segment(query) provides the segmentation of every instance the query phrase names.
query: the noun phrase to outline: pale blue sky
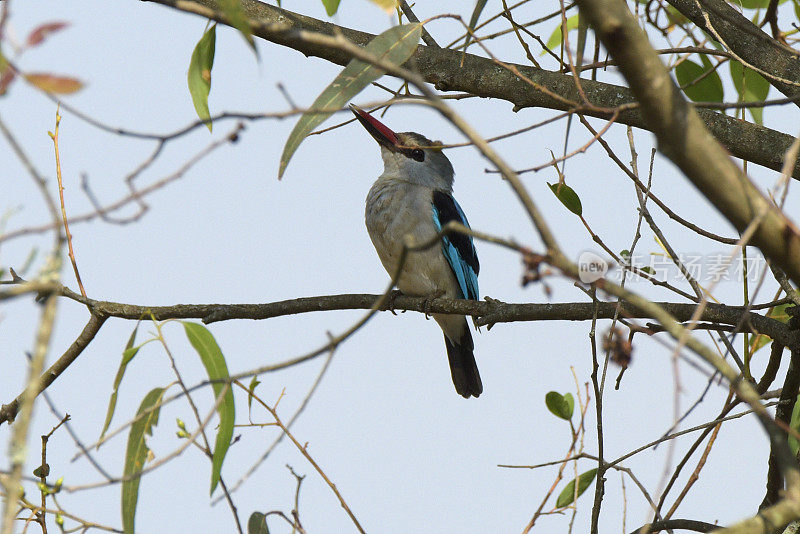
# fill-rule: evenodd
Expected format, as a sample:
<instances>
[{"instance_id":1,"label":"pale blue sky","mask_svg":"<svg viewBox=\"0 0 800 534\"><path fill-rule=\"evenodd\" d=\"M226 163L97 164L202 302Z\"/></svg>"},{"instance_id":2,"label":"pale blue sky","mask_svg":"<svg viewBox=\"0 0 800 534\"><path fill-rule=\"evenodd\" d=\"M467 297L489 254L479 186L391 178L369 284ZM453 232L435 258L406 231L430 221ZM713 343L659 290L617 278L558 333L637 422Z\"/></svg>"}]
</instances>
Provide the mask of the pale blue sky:
<instances>
[{"instance_id":1,"label":"pale blue sky","mask_svg":"<svg viewBox=\"0 0 800 534\"><path fill-rule=\"evenodd\" d=\"M543 398L549 390L576 392L571 367L582 385L590 379L589 323L507 323L475 335L475 352L485 389L480 399L463 400L452 388L439 327L417 314L383 313L338 350L326 377L293 431L335 483L367 532L520 532L553 481L554 467L535 471L500 469L496 464L531 464L560 459L568 446L569 428L546 411ZM388 281L363 226L364 197L381 170L378 147L356 123L304 141L280 182L276 179L280 151L296 119L249 122L238 143L219 149L175 183L146 198L151 210L137 223L119 227L99 222L73 226L74 244L84 285L91 297L138 304L268 302L301 296L380 292ZM172 132L196 119L186 86L187 61L206 21L154 4L142 2L13 2L8 30L18 41L43 21L66 20L72 25L20 59L22 69L75 74L88 84L66 102L106 124L154 133ZM341 67L259 40L260 64L233 30L219 27L210 104L213 113L224 111L270 112L288 109L275 84L282 83L297 105L309 105ZM604 404L607 457L616 457L661 435L672 422L673 377L668 350L639 335L632 366L615 392L616 368L611 368ZM766 468L766 441L754 420L744 418L724 426L702 477L677 515L726 523L750 514L762 497ZM137 525L140 532L226 532L234 530L226 504L208 505L209 462L192 449L142 480ZM150 153L154 143L109 135L65 112L61 127L61 150L68 212L75 214L92 209L79 184L85 172L97 197L108 203L126 194L124 177ZM349 326L362 312L330 312L259 321L233 321L211 325L233 374L309 352ZM292 509L295 481L284 464L304 475L299 513L307 532L353 532L352 524L328 487L287 440L234 497L243 523L253 510ZM81 357L48 391L86 443L100 433L114 375L133 322L111 319ZM633 187L597 145L566 164L566 181L580 194L588 223L616 251L629 248L637 216ZM540 248L536 234L508 187L473 148L447 151L456 171L455 194L474 228ZM51 140L56 106L20 82L0 102L0 113L43 174L54 177ZM38 311L27 299L0 307L0 347L4 347L0 402L8 402L24 385L25 351L30 349ZM11 230L49 220L34 183L0 140L0 210ZM520 288L521 262L516 254L479 242L481 295L511 302L547 302L540 284ZM720 234L734 233L666 159L656 158L653 190L680 214ZM123 383L113 429L131 417L146 391L173 380L164 351L150 344L133 360ZM558 179L551 168L523 178L569 255L597 249L579 221L561 206L545 185ZM553 116L553 110L527 109L514 114L508 102L473 99L452 104L485 137L500 134ZM519 168L540 164L563 150L563 121L495 144L502 157ZM285 390L278 412L288 420L324 362L320 360L261 378L260 395L272 402ZM158 180L235 125L229 120L169 143L162 158L140 178L139 186ZM419 106L396 106L382 119L396 131L414 130L447 143L463 138L434 112ZM119 528L119 485L59 497L66 510ZM278 434L272 427L236 429L241 438L230 449L222 474L232 485ZM52 473L73 487L102 479L86 461L69 462L76 449L66 433L59 430L48 449ZM388 28L392 20L366 0L345 0L333 22L375 33ZM88 317L81 305L62 300L49 361L72 342ZM175 416L194 427L188 406L166 406L150 445L158 459L176 448ZM53 240L47 234L1 243L0 266L20 266L33 248L39 250L32 277ZM686 254L726 252L722 247L687 234L653 207L654 214L676 249ZM187 383L202 381L204 372L176 324L164 329ZM601 532L620 532L623 506L619 472L609 472ZM670 448L663 446L625 462L654 492ZM690 406L705 385L706 376L680 363L681 405ZM630 480L626 480L628 531L649 519L648 506ZM122 472L125 437L121 435L100 449L97 458L114 475ZM716 384L687 427L713 417L728 391ZM31 471L38 456L38 437L56 422L40 403L31 433ZM551 278L552 302L586 301L586 296L567 280ZM796 126L796 109L765 112L767 123L790 134ZM420 3L419 18L447 11L470 16L464 2ZM513 37L490 45L503 60L525 62ZM431 24L428 29L442 43L459 34L460 24L446 19ZM607 137L624 161L629 159L624 127L615 126ZM321 3L283 2L283 7L325 19ZM640 168L646 168L653 137L636 131ZM586 531L592 491L580 500L576 531ZM716 295L738 305L742 288L723 281ZM586 452L596 453L593 403L587 418ZM629 286L654 298L678 300L640 281ZM660 252L649 229L644 228L639 253ZM564 530L564 516L541 518L541 531ZM589 138L578 122L572 125L571 146L578 147ZM359 104L381 99L385 94L373 88L355 98ZM237 422L247 421L246 398L237 396ZM6 455L8 425L0 427L0 454ZM205 411L212 405L211 390L197 394ZM763 186L775 176L751 166ZM64 283L76 288L69 265L64 265ZM274 533L287 531L279 521L269 521ZM269 422L269 415L255 411L254 421ZM771 285L760 293L762 302L775 291ZM761 352L755 365L760 370L767 353ZM679 455L693 437L679 441Z\"/></svg>"}]
</instances>

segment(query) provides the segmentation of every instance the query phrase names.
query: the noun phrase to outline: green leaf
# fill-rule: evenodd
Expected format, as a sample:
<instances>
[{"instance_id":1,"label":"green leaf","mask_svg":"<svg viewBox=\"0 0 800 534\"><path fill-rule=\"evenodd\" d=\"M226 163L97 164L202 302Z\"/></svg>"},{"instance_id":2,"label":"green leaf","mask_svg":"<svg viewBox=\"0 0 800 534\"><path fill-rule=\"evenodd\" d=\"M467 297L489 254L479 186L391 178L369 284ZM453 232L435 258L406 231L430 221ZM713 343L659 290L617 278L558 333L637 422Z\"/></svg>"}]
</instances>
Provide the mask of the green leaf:
<instances>
[{"instance_id":1,"label":"green leaf","mask_svg":"<svg viewBox=\"0 0 800 534\"><path fill-rule=\"evenodd\" d=\"M558 497L556 503L556 508L562 508L571 504L575 498L575 481L573 478L561 492ZM578 476L578 487L577 496L579 497L584 493L596 476L597 468L585 472Z\"/></svg>"},{"instance_id":2,"label":"green leaf","mask_svg":"<svg viewBox=\"0 0 800 534\"><path fill-rule=\"evenodd\" d=\"M333 16L337 11L341 0L321 0L326 10L327 16Z\"/></svg>"},{"instance_id":3,"label":"green leaf","mask_svg":"<svg viewBox=\"0 0 800 534\"><path fill-rule=\"evenodd\" d=\"M477 0L469 22L467 35L465 41L464 50L466 50L470 42L473 33L482 12L485 7L487 0Z\"/></svg>"},{"instance_id":4,"label":"green leaf","mask_svg":"<svg viewBox=\"0 0 800 534\"><path fill-rule=\"evenodd\" d=\"M578 216L582 216L582 205L580 199L573 189L568 186L564 183L559 182L559 183L552 184L548 183L550 189L567 209Z\"/></svg>"},{"instance_id":5,"label":"green leaf","mask_svg":"<svg viewBox=\"0 0 800 534\"><path fill-rule=\"evenodd\" d=\"M339 109L368 85L382 76L384 72L367 63L354 59L345 68L317 98L312 105L313 109L331 110L322 112L311 111L304 114L297 123L288 138L281 156L278 174L279 179L283 175L290 159L305 137L317 126L326 120L334 111ZM375 37L365 48L365 52L397 65L402 64L409 59L416 49L421 35L422 24L414 23L394 27Z\"/></svg>"},{"instance_id":6,"label":"green leaf","mask_svg":"<svg viewBox=\"0 0 800 534\"><path fill-rule=\"evenodd\" d=\"M739 100L743 102L760 102L766 100L770 87L769 82L756 72L748 68L744 68L740 62L732 59L729 63L732 80L739 95ZM747 108L756 124L763 124L763 108Z\"/></svg>"},{"instance_id":7,"label":"green leaf","mask_svg":"<svg viewBox=\"0 0 800 534\"><path fill-rule=\"evenodd\" d=\"M559 393L554 391L551 391L546 394L545 401L547 407L551 413L564 420L570 420L572 416L574 407L574 400L570 394L563 396Z\"/></svg>"},{"instance_id":8,"label":"green leaf","mask_svg":"<svg viewBox=\"0 0 800 534\"><path fill-rule=\"evenodd\" d=\"M139 324L138 321L129 338L122 355L122 359L112 386L112 393L110 397L105 420L100 436L99 441L101 441L110 424L114 414L118 395L118 390L127 367L130 362L138 352L141 346L134 345ZM99 449L101 443L98 443L97 448Z\"/></svg>"},{"instance_id":9,"label":"green leaf","mask_svg":"<svg viewBox=\"0 0 800 534\"><path fill-rule=\"evenodd\" d=\"M675 73L678 83L688 98L696 102L722 102L724 98L724 91L722 81L718 74L705 56L702 57L704 65L700 65L689 60L682 61L675 69Z\"/></svg>"},{"instance_id":10,"label":"green leaf","mask_svg":"<svg viewBox=\"0 0 800 534\"><path fill-rule=\"evenodd\" d=\"M253 512L250 516L248 520L247 526L247 530L248 534L269 534L269 530L266 521L266 517L264 513L258 512Z\"/></svg>"},{"instance_id":11,"label":"green leaf","mask_svg":"<svg viewBox=\"0 0 800 534\"><path fill-rule=\"evenodd\" d=\"M793 305L788 303L776 306L767 313L767 317L780 321L787 324L790 318L786 310L789 306ZM770 343L773 340L768 336L764 334L751 335L750 342L750 354L754 354L754 353Z\"/></svg>"},{"instance_id":12,"label":"green leaf","mask_svg":"<svg viewBox=\"0 0 800 534\"><path fill-rule=\"evenodd\" d=\"M689 19L684 16L681 12L671 5L668 5L665 11L668 20L670 24L670 31L672 28L672 26L679 26L688 23Z\"/></svg>"},{"instance_id":13,"label":"green leaf","mask_svg":"<svg viewBox=\"0 0 800 534\"><path fill-rule=\"evenodd\" d=\"M792 413L790 423L790 428L796 432L800 432L800 394L795 402ZM791 432L788 436L788 444L793 455L796 457L800 448L800 442Z\"/></svg>"},{"instance_id":14,"label":"green leaf","mask_svg":"<svg viewBox=\"0 0 800 534\"><path fill-rule=\"evenodd\" d=\"M16 74L15 72L8 63L0 51L0 96L4 95L7 91L9 86L15 78Z\"/></svg>"},{"instance_id":15,"label":"green leaf","mask_svg":"<svg viewBox=\"0 0 800 534\"><path fill-rule=\"evenodd\" d=\"M571 393L566 393L563 397L567 404L568 408L569 417L570 419L573 413L574 413L574 409L575 403L574 398Z\"/></svg>"},{"instance_id":16,"label":"green leaf","mask_svg":"<svg viewBox=\"0 0 800 534\"><path fill-rule=\"evenodd\" d=\"M212 131L208 101L211 84L211 74L215 53L215 35L216 23L210 29L205 32L195 47L191 56L187 79L189 91L196 111L199 118L205 121L209 131Z\"/></svg>"},{"instance_id":17,"label":"green leaf","mask_svg":"<svg viewBox=\"0 0 800 534\"><path fill-rule=\"evenodd\" d=\"M213 389L215 400L219 397L223 389L227 389L217 408L220 421L212 459L212 472L210 492L212 495L220 479L222 464L232 439L235 420L235 410L233 394L228 381L229 375L224 357L213 336L207 328L201 324L182 321L188 339L198 354L206 370Z\"/></svg>"},{"instance_id":18,"label":"green leaf","mask_svg":"<svg viewBox=\"0 0 800 534\"><path fill-rule=\"evenodd\" d=\"M248 18L244 11L241 0L218 0L217 4L227 19L231 26L238 30L255 54L258 55L254 40L252 34Z\"/></svg>"},{"instance_id":19,"label":"green leaf","mask_svg":"<svg viewBox=\"0 0 800 534\"><path fill-rule=\"evenodd\" d=\"M251 408L252 402L255 389L261 382L258 380L257 376L253 376L248 387L248 410L252 409Z\"/></svg>"},{"instance_id":20,"label":"green leaf","mask_svg":"<svg viewBox=\"0 0 800 534\"><path fill-rule=\"evenodd\" d=\"M554 52L554 48L563 44L562 24L559 24L549 38L546 44L547 48ZM566 20L566 24L567 32L578 28L579 22L579 15L577 14L570 17ZM544 51L540 54L543 55L548 52Z\"/></svg>"},{"instance_id":21,"label":"green leaf","mask_svg":"<svg viewBox=\"0 0 800 534\"><path fill-rule=\"evenodd\" d=\"M651 275L655 275L655 271L652 267L648 266L645 266L640 268L640 271Z\"/></svg>"},{"instance_id":22,"label":"green leaf","mask_svg":"<svg viewBox=\"0 0 800 534\"><path fill-rule=\"evenodd\" d=\"M161 400L165 388L155 388L144 397L137 412L137 416L144 414L131 425L125 457L124 476L127 480L122 483L122 497L121 502L123 529L126 534L133 534L140 479L139 474L143 468L149 452L145 439L145 435L152 435L152 430L158 422Z\"/></svg>"},{"instance_id":23,"label":"green leaf","mask_svg":"<svg viewBox=\"0 0 800 534\"><path fill-rule=\"evenodd\" d=\"M768 7L770 0L734 0L733 3L742 7L746 9L759 9Z\"/></svg>"}]
</instances>

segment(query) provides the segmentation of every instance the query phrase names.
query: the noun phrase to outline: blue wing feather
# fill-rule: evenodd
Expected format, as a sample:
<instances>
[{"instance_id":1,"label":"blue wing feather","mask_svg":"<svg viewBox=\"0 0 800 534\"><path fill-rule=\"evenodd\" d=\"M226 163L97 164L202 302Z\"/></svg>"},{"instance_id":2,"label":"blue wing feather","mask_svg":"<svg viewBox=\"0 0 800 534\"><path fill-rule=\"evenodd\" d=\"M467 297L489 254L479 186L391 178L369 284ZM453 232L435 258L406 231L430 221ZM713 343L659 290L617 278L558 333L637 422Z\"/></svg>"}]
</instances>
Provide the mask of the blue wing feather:
<instances>
[{"instance_id":1,"label":"blue wing feather","mask_svg":"<svg viewBox=\"0 0 800 534\"><path fill-rule=\"evenodd\" d=\"M458 282L461 298L477 300L479 296L478 280L479 264L472 237L464 234L451 234L442 239L442 251L450 266ZM465 215L460 206L450 194L440 191L434 191L432 198L432 208L433 222L438 230L451 221L456 221L469 228L469 224Z\"/></svg>"}]
</instances>

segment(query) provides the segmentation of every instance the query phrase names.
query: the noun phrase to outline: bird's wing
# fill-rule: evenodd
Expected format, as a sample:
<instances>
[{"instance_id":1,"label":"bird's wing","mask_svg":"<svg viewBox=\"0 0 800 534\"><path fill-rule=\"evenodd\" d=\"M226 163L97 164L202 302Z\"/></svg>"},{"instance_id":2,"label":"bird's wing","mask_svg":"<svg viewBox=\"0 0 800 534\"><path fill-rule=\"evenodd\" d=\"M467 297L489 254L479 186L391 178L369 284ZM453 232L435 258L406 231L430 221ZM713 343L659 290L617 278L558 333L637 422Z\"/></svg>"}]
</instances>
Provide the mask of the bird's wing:
<instances>
[{"instance_id":1,"label":"bird's wing","mask_svg":"<svg viewBox=\"0 0 800 534\"><path fill-rule=\"evenodd\" d=\"M442 238L442 251L450 266L458 282L462 298L476 300L479 296L478 283L479 263L476 250L471 236L459 233L452 233ZM433 221L438 230L451 221L455 221L469 228L469 224L465 215L455 199L449 194L435 189L432 196L432 203Z\"/></svg>"}]
</instances>

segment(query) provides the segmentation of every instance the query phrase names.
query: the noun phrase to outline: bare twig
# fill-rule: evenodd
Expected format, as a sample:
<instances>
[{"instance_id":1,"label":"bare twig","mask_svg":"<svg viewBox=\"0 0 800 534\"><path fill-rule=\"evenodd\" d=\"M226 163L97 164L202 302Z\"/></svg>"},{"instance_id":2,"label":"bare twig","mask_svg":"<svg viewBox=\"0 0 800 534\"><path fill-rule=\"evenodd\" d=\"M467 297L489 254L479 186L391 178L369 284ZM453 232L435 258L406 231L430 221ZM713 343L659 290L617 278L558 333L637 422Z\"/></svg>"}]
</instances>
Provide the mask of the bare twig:
<instances>
[{"instance_id":1,"label":"bare twig","mask_svg":"<svg viewBox=\"0 0 800 534\"><path fill-rule=\"evenodd\" d=\"M81 292L82 296L86 297L86 293L79 273L73 248L72 235L69 229L68 220L65 207L63 182L61 168L59 146L59 131L61 116L58 107L56 113L56 119L54 131L48 133L52 140L54 145L56 169L59 193L61 212L61 217L63 222L69 255L76 279Z\"/></svg>"}]
</instances>

